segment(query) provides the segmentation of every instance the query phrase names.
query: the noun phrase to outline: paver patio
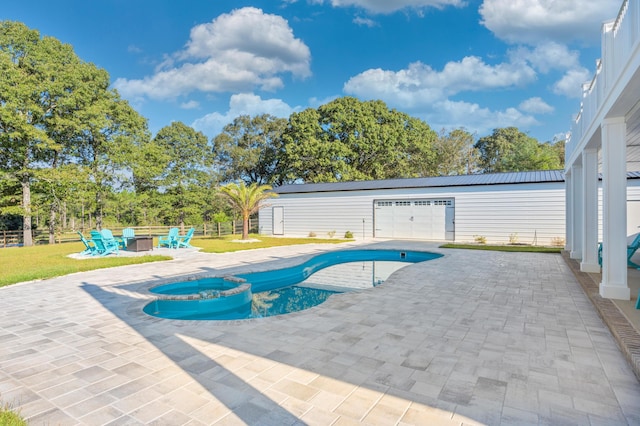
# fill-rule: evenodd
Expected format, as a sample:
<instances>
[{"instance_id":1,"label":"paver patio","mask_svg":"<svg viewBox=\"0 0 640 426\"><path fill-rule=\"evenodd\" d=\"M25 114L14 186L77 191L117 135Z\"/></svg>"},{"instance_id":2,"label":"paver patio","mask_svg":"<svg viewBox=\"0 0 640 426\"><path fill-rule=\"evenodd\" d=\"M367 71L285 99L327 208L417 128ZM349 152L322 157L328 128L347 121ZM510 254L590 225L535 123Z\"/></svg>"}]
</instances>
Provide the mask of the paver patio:
<instances>
[{"instance_id":1,"label":"paver patio","mask_svg":"<svg viewBox=\"0 0 640 426\"><path fill-rule=\"evenodd\" d=\"M372 424L516 425L531 424L640 424L640 383L561 255L437 249L435 244L416 242L384 242L353 247L426 249L446 254L442 258L405 267L394 274L384 285L367 290L334 296L318 307L285 316L239 321L173 321L146 316L141 308L154 297L146 291L153 279L202 272L226 273L283 267L302 262L316 252L348 248L334 245L308 245L219 254L203 254L185 250L173 261L100 270L0 288L0 399L15 406L31 424L91 425L158 424L262 424L266 425L311 424L325 425Z\"/></svg>"}]
</instances>

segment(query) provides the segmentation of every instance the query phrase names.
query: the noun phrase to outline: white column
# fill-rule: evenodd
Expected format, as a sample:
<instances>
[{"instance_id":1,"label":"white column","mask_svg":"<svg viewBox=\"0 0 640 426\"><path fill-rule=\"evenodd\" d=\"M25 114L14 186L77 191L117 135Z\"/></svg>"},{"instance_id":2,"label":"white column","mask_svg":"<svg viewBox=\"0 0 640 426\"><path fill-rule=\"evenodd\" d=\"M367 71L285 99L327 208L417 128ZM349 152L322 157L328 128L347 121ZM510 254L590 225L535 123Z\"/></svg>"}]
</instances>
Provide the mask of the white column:
<instances>
[{"instance_id":1,"label":"white column","mask_svg":"<svg viewBox=\"0 0 640 426\"><path fill-rule=\"evenodd\" d=\"M565 251L571 252L573 246L573 222L574 224L573 215L574 210L573 207L573 194L572 179L571 168L567 168L565 174L565 209L566 213L565 222L566 235L565 242Z\"/></svg>"},{"instance_id":2,"label":"white column","mask_svg":"<svg viewBox=\"0 0 640 426\"><path fill-rule=\"evenodd\" d=\"M572 249L570 253L570 258L575 259L582 259L582 245L583 237L582 233L583 229L582 222L582 209L584 197L582 179L583 181L582 170L582 165L573 164L572 168L573 196L572 210L573 209L572 221L573 233L573 240Z\"/></svg>"},{"instance_id":3,"label":"white column","mask_svg":"<svg viewBox=\"0 0 640 426\"><path fill-rule=\"evenodd\" d=\"M626 125L624 117L603 120L602 129L602 163L603 178L602 182L603 194L603 257L602 280L599 293L602 297L615 299L630 300L630 291L627 282L626 230L627 226L626 193Z\"/></svg>"},{"instance_id":4,"label":"white column","mask_svg":"<svg viewBox=\"0 0 640 426\"><path fill-rule=\"evenodd\" d=\"M582 151L582 165L583 203L581 211L582 215L582 261L580 267L582 272L600 272L600 268L597 255L598 243L597 239L598 233L598 164L597 149L589 148Z\"/></svg>"}]
</instances>

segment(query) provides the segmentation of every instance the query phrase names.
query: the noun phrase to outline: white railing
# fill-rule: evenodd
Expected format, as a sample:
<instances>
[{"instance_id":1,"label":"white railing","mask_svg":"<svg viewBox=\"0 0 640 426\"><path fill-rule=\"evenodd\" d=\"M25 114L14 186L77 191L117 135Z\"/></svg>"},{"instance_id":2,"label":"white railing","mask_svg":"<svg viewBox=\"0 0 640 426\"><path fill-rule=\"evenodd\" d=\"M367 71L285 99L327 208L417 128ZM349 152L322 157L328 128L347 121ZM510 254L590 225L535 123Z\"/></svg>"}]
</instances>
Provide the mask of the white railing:
<instances>
[{"instance_id":1,"label":"white railing","mask_svg":"<svg viewBox=\"0 0 640 426\"><path fill-rule=\"evenodd\" d=\"M583 139L592 136L589 131L593 122L599 114L608 93L620 77L622 71L630 59L635 46L639 42L640 22L640 0L624 0L617 17L614 21L603 24L602 29L602 57L597 63L596 71L592 80L584 84L580 110L572 125L570 135L567 141L565 152L567 164L577 146L582 145Z\"/></svg>"}]
</instances>

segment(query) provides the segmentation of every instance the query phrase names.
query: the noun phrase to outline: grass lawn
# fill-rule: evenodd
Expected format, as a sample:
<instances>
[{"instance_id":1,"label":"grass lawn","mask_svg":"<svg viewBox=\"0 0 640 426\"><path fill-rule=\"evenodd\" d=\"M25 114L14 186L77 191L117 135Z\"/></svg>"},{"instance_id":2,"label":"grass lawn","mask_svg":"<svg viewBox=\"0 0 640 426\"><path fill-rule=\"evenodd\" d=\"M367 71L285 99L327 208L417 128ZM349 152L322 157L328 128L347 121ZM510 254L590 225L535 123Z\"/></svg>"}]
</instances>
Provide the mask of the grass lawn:
<instances>
[{"instance_id":1,"label":"grass lawn","mask_svg":"<svg viewBox=\"0 0 640 426\"><path fill-rule=\"evenodd\" d=\"M260 241L242 242L237 242L233 240L241 240L241 235L228 235L223 237L194 238L191 243L193 246L201 248L200 252L209 253L216 253L231 252L243 250L303 244L325 243L338 244L353 240L337 239L301 238L270 237L262 235L249 235L250 239Z\"/></svg>"},{"instance_id":2,"label":"grass lawn","mask_svg":"<svg viewBox=\"0 0 640 426\"><path fill-rule=\"evenodd\" d=\"M0 248L0 287L26 281L51 278L66 275L72 273L119 266L152 262L173 259L167 256L153 255L134 257L124 257L110 256L85 259L75 259L67 257L67 255L81 252L85 246L80 242L51 245L40 245L29 247L22 247ZM232 241L242 237L232 235L223 237L195 238L191 241L193 246L201 248L200 252L215 253L300 244L321 243L339 243L349 241L342 239L292 238L277 238L254 235L250 235L251 239L257 239L261 241L240 243Z\"/></svg>"},{"instance_id":3,"label":"grass lawn","mask_svg":"<svg viewBox=\"0 0 640 426\"><path fill-rule=\"evenodd\" d=\"M119 266L144 263L171 259L170 257L157 255L136 257L119 257L113 256L84 259L74 259L66 256L84 250L84 246L81 242L50 245L39 245L28 247L22 247L0 248L0 287L20 282L57 277L72 273Z\"/></svg>"},{"instance_id":4,"label":"grass lawn","mask_svg":"<svg viewBox=\"0 0 640 426\"><path fill-rule=\"evenodd\" d=\"M4 407L0 406L0 425L5 426L27 426L27 423L20 415L13 411L7 406Z\"/></svg>"},{"instance_id":5,"label":"grass lawn","mask_svg":"<svg viewBox=\"0 0 640 426\"><path fill-rule=\"evenodd\" d=\"M562 247L529 246L531 245L495 245L473 244L445 244L440 246L440 248L472 249L477 250L505 251L510 252L525 252L548 253L561 253Z\"/></svg>"}]
</instances>

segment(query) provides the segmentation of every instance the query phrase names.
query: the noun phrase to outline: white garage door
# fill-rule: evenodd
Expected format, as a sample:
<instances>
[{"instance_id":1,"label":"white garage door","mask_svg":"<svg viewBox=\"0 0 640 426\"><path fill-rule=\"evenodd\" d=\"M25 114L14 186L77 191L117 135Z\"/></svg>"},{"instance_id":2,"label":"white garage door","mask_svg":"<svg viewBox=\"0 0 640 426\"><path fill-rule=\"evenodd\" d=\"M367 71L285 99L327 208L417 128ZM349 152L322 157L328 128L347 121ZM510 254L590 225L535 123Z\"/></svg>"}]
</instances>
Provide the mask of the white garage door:
<instances>
[{"instance_id":1,"label":"white garage door","mask_svg":"<svg viewBox=\"0 0 640 426\"><path fill-rule=\"evenodd\" d=\"M454 240L454 199L414 199L412 200L374 200L375 216L375 236L381 238L418 239L435 240Z\"/></svg>"}]
</instances>

